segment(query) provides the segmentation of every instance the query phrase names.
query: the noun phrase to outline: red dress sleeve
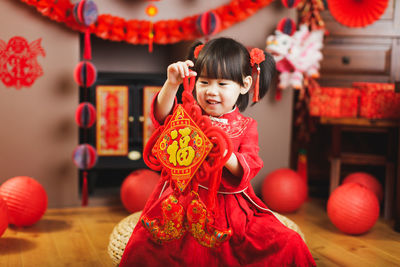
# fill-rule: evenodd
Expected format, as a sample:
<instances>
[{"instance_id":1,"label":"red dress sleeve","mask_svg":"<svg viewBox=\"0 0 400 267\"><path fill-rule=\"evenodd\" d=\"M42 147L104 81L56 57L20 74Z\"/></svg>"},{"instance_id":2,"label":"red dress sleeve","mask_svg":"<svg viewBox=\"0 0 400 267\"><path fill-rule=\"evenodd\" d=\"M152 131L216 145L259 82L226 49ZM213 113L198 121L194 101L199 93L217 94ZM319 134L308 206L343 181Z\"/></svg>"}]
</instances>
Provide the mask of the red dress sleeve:
<instances>
[{"instance_id":1,"label":"red dress sleeve","mask_svg":"<svg viewBox=\"0 0 400 267\"><path fill-rule=\"evenodd\" d=\"M258 139L257 122L252 119L247 128L246 132L242 134L240 138L240 142L239 146L237 150L233 152L236 156L239 162L243 169L243 175L241 179L232 175L226 171L225 179L226 183L223 180L223 187L230 191L239 191L244 189L249 186L250 180L256 176L263 166L263 162L258 154L259 150Z\"/></svg>"}]
</instances>

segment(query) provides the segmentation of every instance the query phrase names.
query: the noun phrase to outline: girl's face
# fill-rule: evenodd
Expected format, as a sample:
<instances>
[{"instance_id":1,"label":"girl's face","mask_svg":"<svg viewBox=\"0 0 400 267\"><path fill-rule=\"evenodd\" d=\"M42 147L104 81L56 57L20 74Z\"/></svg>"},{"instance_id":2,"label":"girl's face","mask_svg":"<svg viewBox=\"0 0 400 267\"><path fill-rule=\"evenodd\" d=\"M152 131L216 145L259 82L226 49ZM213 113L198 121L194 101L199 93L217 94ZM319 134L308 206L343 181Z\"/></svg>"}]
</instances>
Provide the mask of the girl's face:
<instances>
[{"instance_id":1,"label":"girl's face","mask_svg":"<svg viewBox=\"0 0 400 267\"><path fill-rule=\"evenodd\" d=\"M197 100L202 109L209 115L214 116L220 116L232 110L233 109L240 94L246 94L250 88L251 84L251 76L247 76L244 80L244 86L242 86L238 83L234 81L230 80L222 79L216 79L208 78L200 76L197 80L196 85L196 94Z\"/></svg>"}]
</instances>

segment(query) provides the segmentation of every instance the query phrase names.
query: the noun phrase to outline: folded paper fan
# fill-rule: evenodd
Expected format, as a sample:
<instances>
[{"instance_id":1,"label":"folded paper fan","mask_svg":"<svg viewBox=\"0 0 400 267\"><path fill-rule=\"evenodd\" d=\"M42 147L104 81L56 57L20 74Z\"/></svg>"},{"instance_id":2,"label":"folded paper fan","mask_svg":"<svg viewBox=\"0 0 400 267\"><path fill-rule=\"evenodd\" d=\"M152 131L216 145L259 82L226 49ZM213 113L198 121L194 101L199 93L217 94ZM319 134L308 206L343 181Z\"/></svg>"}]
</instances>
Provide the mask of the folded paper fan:
<instances>
[{"instance_id":1,"label":"folded paper fan","mask_svg":"<svg viewBox=\"0 0 400 267\"><path fill-rule=\"evenodd\" d=\"M388 5L388 0L328 0L328 6L331 13L335 20L344 25L350 27L364 27L371 24L380 18L385 11Z\"/></svg>"}]
</instances>

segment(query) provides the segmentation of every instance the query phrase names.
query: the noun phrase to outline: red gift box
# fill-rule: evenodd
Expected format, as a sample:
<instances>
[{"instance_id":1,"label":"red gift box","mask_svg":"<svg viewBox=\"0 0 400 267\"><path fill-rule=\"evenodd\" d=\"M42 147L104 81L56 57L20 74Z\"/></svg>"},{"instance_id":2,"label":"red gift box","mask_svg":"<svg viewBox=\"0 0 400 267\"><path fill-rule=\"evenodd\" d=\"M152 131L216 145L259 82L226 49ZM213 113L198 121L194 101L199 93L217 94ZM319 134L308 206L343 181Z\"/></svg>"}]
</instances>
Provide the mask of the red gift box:
<instances>
[{"instance_id":1,"label":"red gift box","mask_svg":"<svg viewBox=\"0 0 400 267\"><path fill-rule=\"evenodd\" d=\"M390 83L377 83L355 82L352 87L359 89L361 93L360 102L360 116L362 117L374 119L396 119L400 118L400 94L395 92L395 88L394 84Z\"/></svg>"},{"instance_id":2,"label":"red gift box","mask_svg":"<svg viewBox=\"0 0 400 267\"><path fill-rule=\"evenodd\" d=\"M357 117L358 113L358 99L361 91L351 88L322 87L316 89L311 93L310 102L310 115L314 116L329 117L339 118L342 117Z\"/></svg>"}]
</instances>

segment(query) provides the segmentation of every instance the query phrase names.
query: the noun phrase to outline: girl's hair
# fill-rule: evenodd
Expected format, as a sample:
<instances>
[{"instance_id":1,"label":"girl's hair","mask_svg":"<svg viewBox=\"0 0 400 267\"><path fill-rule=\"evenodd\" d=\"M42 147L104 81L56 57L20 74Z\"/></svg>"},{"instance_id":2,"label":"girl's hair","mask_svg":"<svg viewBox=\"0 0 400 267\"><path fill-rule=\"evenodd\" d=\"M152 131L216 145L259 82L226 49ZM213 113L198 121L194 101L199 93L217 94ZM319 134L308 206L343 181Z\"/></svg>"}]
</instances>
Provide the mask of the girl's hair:
<instances>
[{"instance_id":1,"label":"girl's hair","mask_svg":"<svg viewBox=\"0 0 400 267\"><path fill-rule=\"evenodd\" d=\"M211 40L204 45L199 54L197 60L194 56L195 47L201 44L200 42L194 43L190 49L188 58L194 61L194 70L198 73L197 77L201 76L214 79L215 78L232 80L244 87L243 78L254 73L253 68L250 63L250 55L247 49L240 43L234 40L234 39L221 37L216 39ZM264 52L265 56L265 60L260 65L259 96L260 100L267 92L275 71L275 62L272 56L268 53ZM247 107L249 102L249 92L243 95L241 93L236 103L240 111L244 111ZM253 84L256 79L253 75ZM256 66L254 66L254 70L256 71Z\"/></svg>"}]
</instances>

